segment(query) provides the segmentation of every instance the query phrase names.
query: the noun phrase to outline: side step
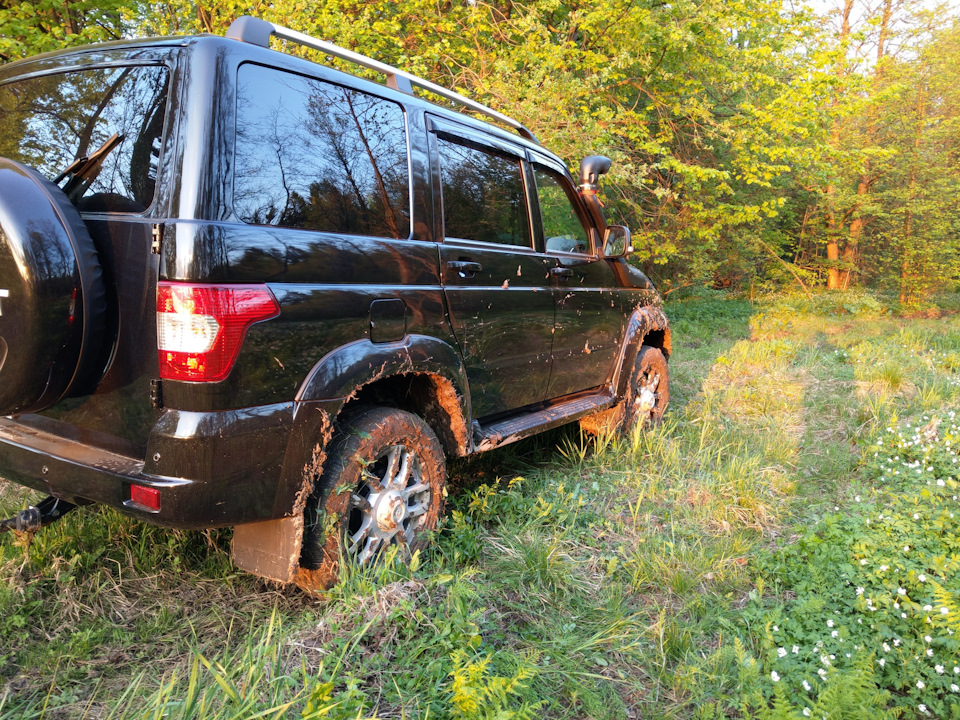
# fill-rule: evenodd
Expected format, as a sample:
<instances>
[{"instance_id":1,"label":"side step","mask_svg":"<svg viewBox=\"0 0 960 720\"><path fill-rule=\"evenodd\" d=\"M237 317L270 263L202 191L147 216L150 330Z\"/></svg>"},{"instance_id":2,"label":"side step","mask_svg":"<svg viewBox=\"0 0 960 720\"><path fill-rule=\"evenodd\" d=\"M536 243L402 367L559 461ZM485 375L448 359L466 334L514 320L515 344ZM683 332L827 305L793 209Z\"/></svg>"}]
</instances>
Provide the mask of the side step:
<instances>
[{"instance_id":1,"label":"side step","mask_svg":"<svg viewBox=\"0 0 960 720\"><path fill-rule=\"evenodd\" d=\"M500 447L606 409L616 404L616 396L608 390L600 393L577 397L556 403L536 411L502 420L483 426L474 424L474 451L480 452Z\"/></svg>"}]
</instances>

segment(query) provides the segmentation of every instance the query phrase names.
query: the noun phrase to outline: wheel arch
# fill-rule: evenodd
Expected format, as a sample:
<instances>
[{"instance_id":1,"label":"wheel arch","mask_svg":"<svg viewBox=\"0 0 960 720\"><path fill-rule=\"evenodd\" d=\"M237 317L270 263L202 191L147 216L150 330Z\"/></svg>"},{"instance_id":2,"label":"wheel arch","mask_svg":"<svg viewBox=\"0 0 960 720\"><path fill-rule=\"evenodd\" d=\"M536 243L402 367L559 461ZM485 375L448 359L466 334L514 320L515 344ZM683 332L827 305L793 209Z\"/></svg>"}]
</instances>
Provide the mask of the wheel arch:
<instances>
[{"instance_id":1,"label":"wheel arch","mask_svg":"<svg viewBox=\"0 0 960 720\"><path fill-rule=\"evenodd\" d=\"M348 344L324 356L310 372L297 393L294 425L285 458L281 481L274 507L275 520L235 527L232 551L235 562L243 569L258 575L283 582L310 584L309 572L299 567L304 528L303 513L309 498L321 479L329 444L335 432L337 420L350 408L366 405L381 405L408 411L420 416L436 434L447 456L463 456L469 451L468 419L470 415L470 402L465 369L456 350L443 341L427 336L410 335L401 343L377 344L364 340Z\"/></svg>"},{"instance_id":2,"label":"wheel arch","mask_svg":"<svg viewBox=\"0 0 960 720\"><path fill-rule=\"evenodd\" d=\"M410 335L401 343L379 344L364 340L348 344L328 354L315 365L297 393L297 403L338 400L341 404L332 421L345 409L361 404L380 405L406 410L422 417L436 433L449 456L463 456L469 451L468 422L471 410L466 371L456 350L446 342L429 336Z\"/></svg>"},{"instance_id":3,"label":"wheel arch","mask_svg":"<svg viewBox=\"0 0 960 720\"><path fill-rule=\"evenodd\" d=\"M622 347L622 353L613 385L619 398L623 397L626 391L631 371L641 346L646 345L659 348L668 362L671 351L671 333L668 319L661 308L649 306L638 306L631 314L627 324Z\"/></svg>"}]
</instances>

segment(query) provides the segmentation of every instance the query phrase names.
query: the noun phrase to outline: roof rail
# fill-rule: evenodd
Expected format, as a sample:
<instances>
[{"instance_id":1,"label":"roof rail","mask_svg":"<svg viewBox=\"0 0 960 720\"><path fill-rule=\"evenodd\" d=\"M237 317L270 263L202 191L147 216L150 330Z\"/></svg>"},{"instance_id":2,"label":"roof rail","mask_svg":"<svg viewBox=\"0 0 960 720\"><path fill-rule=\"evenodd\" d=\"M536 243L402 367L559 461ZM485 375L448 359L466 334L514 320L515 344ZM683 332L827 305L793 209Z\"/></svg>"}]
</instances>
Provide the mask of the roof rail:
<instances>
[{"instance_id":1,"label":"roof rail","mask_svg":"<svg viewBox=\"0 0 960 720\"><path fill-rule=\"evenodd\" d=\"M282 26L250 16L242 16L233 21L226 33L225 37L269 48L270 35L308 47L386 75L387 85L396 90L412 95L414 85L437 95L458 103L476 112L496 120L515 130L523 137L539 144L532 132L519 122L486 106L424 79L368 57Z\"/></svg>"}]
</instances>

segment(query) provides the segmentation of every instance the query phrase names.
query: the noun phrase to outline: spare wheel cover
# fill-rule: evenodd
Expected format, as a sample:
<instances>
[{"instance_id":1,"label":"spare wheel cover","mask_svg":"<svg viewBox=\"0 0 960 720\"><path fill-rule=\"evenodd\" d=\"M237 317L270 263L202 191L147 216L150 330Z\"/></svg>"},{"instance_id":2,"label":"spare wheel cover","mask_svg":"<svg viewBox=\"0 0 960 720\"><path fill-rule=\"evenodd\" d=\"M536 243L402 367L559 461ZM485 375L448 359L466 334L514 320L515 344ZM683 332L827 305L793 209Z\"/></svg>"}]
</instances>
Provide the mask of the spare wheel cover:
<instances>
[{"instance_id":1,"label":"spare wheel cover","mask_svg":"<svg viewBox=\"0 0 960 720\"><path fill-rule=\"evenodd\" d=\"M83 384L101 359L106 308L106 294L96 248L79 213L60 189L36 171L11 160L0 157L0 416L38 411L51 406Z\"/></svg>"}]
</instances>

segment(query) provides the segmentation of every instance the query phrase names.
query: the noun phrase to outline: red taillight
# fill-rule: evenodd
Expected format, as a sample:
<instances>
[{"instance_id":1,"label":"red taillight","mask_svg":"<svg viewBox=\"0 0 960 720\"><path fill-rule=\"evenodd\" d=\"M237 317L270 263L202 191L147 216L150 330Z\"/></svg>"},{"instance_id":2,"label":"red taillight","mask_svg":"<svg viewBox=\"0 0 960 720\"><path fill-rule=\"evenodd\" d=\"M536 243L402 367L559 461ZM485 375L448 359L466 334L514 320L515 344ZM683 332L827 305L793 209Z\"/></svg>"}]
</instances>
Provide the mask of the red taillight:
<instances>
[{"instance_id":1,"label":"red taillight","mask_svg":"<svg viewBox=\"0 0 960 720\"><path fill-rule=\"evenodd\" d=\"M161 506L160 501L160 492L158 489L136 485L130 485L130 500L134 503L145 507L149 509L159 511Z\"/></svg>"},{"instance_id":2,"label":"red taillight","mask_svg":"<svg viewBox=\"0 0 960 720\"><path fill-rule=\"evenodd\" d=\"M238 354L247 330L252 324L275 317L279 314L279 305L270 290L264 285L196 285L163 281L158 284L157 297L157 315L159 362L161 378L172 380L212 382L223 380L227 377Z\"/></svg>"}]
</instances>

